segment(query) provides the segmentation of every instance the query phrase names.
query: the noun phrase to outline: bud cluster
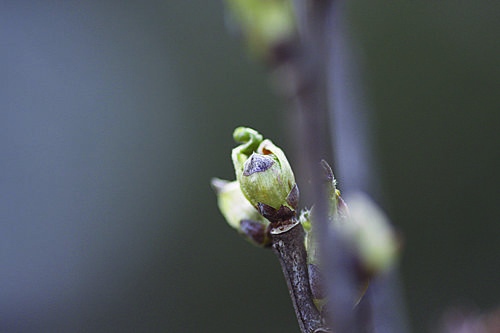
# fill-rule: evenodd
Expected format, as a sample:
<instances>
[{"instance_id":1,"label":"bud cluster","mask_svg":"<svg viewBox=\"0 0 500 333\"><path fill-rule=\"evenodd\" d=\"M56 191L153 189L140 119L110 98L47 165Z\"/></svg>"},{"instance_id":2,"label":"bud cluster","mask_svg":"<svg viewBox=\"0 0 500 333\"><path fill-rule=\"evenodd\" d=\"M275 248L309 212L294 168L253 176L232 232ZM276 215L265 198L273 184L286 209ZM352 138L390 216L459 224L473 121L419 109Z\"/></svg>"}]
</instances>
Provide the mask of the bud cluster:
<instances>
[{"instance_id":1,"label":"bud cluster","mask_svg":"<svg viewBox=\"0 0 500 333\"><path fill-rule=\"evenodd\" d=\"M236 181L212 180L212 184L217 193L219 208L230 226L237 230L253 243L262 246L271 246L273 234L287 231L300 223L305 231L304 243L307 254L307 262L311 288L316 306L320 309L326 302L322 288L321 268L318 256L319 248L316 238L314 207L297 213L299 197L299 192L292 169L283 151L256 131L245 127L238 127L233 134L235 141L241 144L232 150L231 156L235 171ZM325 161L321 161L324 171L324 192L329 205L328 214L328 223L343 239L359 269L359 297L353 300L353 304L357 303L367 288L370 277L378 273L382 273L392 267L397 257L399 246L396 236L386 216L366 195L358 194L349 197L350 206L349 210L340 196L332 170Z\"/></svg>"},{"instance_id":2,"label":"bud cluster","mask_svg":"<svg viewBox=\"0 0 500 333\"><path fill-rule=\"evenodd\" d=\"M266 245L269 238L267 234L270 224L285 223L295 218L298 205L299 193L291 167L283 151L269 140L264 138L255 130L244 127L238 127L233 134L234 139L241 144L232 150L232 159L237 180L232 182L215 179L211 182L218 195L219 208L230 225L259 245ZM255 240L263 237L248 234L251 232L255 234L255 230L264 233L263 243Z\"/></svg>"}]
</instances>

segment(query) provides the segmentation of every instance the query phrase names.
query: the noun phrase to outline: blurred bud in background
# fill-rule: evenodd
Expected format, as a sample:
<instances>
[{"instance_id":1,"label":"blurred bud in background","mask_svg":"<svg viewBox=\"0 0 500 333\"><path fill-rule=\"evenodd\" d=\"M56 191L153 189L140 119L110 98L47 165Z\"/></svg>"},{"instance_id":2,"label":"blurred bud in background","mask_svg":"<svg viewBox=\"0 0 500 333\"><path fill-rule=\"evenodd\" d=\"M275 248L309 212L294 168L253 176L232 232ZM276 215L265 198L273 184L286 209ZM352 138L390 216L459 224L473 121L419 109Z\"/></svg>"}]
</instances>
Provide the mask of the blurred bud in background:
<instances>
[{"instance_id":1,"label":"blurred bud in background","mask_svg":"<svg viewBox=\"0 0 500 333\"><path fill-rule=\"evenodd\" d=\"M347 200L349 205L348 218L339 220L335 225L358 257L360 264L362 270L369 275L372 275L386 271L395 264L400 246L397 236L384 212L367 196L361 193L356 193L349 196Z\"/></svg>"},{"instance_id":2,"label":"blurred bud in background","mask_svg":"<svg viewBox=\"0 0 500 333\"><path fill-rule=\"evenodd\" d=\"M488 313L481 313L476 309L452 308L445 313L441 320L440 327L437 331L443 333L496 333L500 332L500 307Z\"/></svg>"},{"instance_id":3,"label":"blurred bud in background","mask_svg":"<svg viewBox=\"0 0 500 333\"><path fill-rule=\"evenodd\" d=\"M324 170L324 192L327 197L328 205L328 217L330 225L344 240L350 250L354 262L359 271L358 280L359 293L357 298L353 300L353 304L358 304L369 285L370 278L377 274L387 271L396 261L398 253L399 245L396 235L387 217L375 203L364 194L356 193L348 197L349 208L341 197L340 192L336 187L336 181L331 168L324 159L321 163ZM315 299L315 303L320 310L327 302L323 288L319 255L319 245L316 239L317 235L314 229L315 223L315 212L314 207L310 210L302 210L299 219L307 233L305 243L307 251L310 283Z\"/></svg>"},{"instance_id":4,"label":"blurred bud in background","mask_svg":"<svg viewBox=\"0 0 500 333\"><path fill-rule=\"evenodd\" d=\"M246 39L250 52L260 58L269 59L271 56L272 50L278 48L293 38L295 34L295 20L291 0L226 0L227 9L227 13L230 22L238 26L240 30Z\"/></svg>"}]
</instances>

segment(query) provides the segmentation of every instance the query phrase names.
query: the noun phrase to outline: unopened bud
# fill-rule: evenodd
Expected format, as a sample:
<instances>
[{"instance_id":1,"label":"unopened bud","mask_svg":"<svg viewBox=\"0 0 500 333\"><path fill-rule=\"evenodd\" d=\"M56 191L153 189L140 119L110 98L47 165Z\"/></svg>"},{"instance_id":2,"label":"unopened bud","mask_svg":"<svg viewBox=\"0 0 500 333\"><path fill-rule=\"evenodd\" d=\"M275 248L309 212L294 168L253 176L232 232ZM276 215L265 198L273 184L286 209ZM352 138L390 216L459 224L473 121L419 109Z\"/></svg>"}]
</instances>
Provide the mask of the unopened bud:
<instances>
[{"instance_id":1,"label":"unopened bud","mask_svg":"<svg viewBox=\"0 0 500 333\"><path fill-rule=\"evenodd\" d=\"M399 244L396 234L384 212L367 196L361 193L357 193L350 196L347 200L349 203L349 213L348 220L339 226L339 230L346 238L358 255L363 269L370 274L374 274L385 271L391 267L395 262L398 254Z\"/></svg>"},{"instance_id":2,"label":"unopened bud","mask_svg":"<svg viewBox=\"0 0 500 333\"><path fill-rule=\"evenodd\" d=\"M336 218L336 216L338 209L338 200L340 197L340 192L336 188L336 180L332 170L328 163L322 159L320 163L324 171L323 176L324 189L328 199L328 203L329 207L328 216L332 219Z\"/></svg>"},{"instance_id":3,"label":"unopened bud","mask_svg":"<svg viewBox=\"0 0 500 333\"><path fill-rule=\"evenodd\" d=\"M240 232L247 237L247 239L257 245L266 246L271 246L271 239L268 233L267 224L262 221L246 220L242 220L240 223Z\"/></svg>"},{"instance_id":4,"label":"unopened bud","mask_svg":"<svg viewBox=\"0 0 500 333\"><path fill-rule=\"evenodd\" d=\"M271 49L282 43L287 42L293 38L295 34L295 19L291 0L226 0L228 10L229 18L239 25L240 29L246 38L250 49L255 55L265 58L269 56Z\"/></svg>"},{"instance_id":5,"label":"unopened bud","mask_svg":"<svg viewBox=\"0 0 500 333\"><path fill-rule=\"evenodd\" d=\"M298 205L299 192L295 182L294 174L286 157L282 150L276 146L269 140L262 140L262 136L257 132L251 129L239 127L235 130L234 135L235 139L243 144L233 149L232 157L236 175L240 184L241 190L250 203L256 208L263 207L268 211L273 209L277 211L283 206L290 211L295 211Z\"/></svg>"},{"instance_id":6,"label":"unopened bud","mask_svg":"<svg viewBox=\"0 0 500 333\"><path fill-rule=\"evenodd\" d=\"M244 196L240 189L239 183L236 181L231 182L215 178L212 181L212 186L215 190L217 195L219 209L230 226L238 230L240 229L240 222L243 220L258 220L261 218L258 212L248 201Z\"/></svg>"},{"instance_id":7,"label":"unopened bud","mask_svg":"<svg viewBox=\"0 0 500 333\"><path fill-rule=\"evenodd\" d=\"M256 245L263 246L268 246L271 241L267 232L267 228L269 224L249 202L244 196L240 189L239 183L236 181L231 182L215 178L212 181L212 186L217 193L218 205L221 212L230 226L237 230L241 234L245 236L249 241Z\"/></svg>"},{"instance_id":8,"label":"unopened bud","mask_svg":"<svg viewBox=\"0 0 500 333\"><path fill-rule=\"evenodd\" d=\"M272 207L277 210L283 205L289 205L286 200L292 189L295 184L290 181L290 176L287 180L284 174L292 170L283 170L279 162L275 156L269 155L264 155L253 153L248 160L244 163L243 170L241 177L239 178L241 189L252 205L257 206L259 202Z\"/></svg>"}]
</instances>

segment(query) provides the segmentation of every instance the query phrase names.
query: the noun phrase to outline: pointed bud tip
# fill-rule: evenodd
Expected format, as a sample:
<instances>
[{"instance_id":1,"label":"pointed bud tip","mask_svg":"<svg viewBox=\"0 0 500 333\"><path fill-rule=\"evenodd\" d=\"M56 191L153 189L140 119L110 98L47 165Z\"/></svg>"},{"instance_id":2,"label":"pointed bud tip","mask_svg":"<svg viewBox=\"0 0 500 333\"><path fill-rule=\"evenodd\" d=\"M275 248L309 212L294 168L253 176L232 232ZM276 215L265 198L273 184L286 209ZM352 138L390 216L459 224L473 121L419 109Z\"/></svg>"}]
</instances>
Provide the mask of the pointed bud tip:
<instances>
[{"instance_id":1,"label":"pointed bud tip","mask_svg":"<svg viewBox=\"0 0 500 333\"><path fill-rule=\"evenodd\" d=\"M229 181L221 179L215 177L211 179L210 183L212 188L217 194L221 192L224 187L229 183Z\"/></svg>"},{"instance_id":2,"label":"pointed bud tip","mask_svg":"<svg viewBox=\"0 0 500 333\"><path fill-rule=\"evenodd\" d=\"M324 177L325 177L327 182L332 183L335 185L336 181L332 170L329 164L323 159L320 162L321 166L323 167L324 173Z\"/></svg>"}]
</instances>

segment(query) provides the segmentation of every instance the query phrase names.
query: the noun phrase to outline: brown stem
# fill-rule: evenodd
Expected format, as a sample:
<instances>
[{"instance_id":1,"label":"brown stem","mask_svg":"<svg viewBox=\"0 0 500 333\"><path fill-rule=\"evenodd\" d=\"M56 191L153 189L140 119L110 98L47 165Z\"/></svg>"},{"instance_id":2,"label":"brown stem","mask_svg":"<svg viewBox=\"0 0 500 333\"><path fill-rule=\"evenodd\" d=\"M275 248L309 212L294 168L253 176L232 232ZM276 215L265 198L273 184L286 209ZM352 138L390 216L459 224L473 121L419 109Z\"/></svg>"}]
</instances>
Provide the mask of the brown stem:
<instances>
[{"instance_id":1,"label":"brown stem","mask_svg":"<svg viewBox=\"0 0 500 333\"><path fill-rule=\"evenodd\" d=\"M284 229L271 229L272 247L274 252L278 257L282 267L299 324L302 333L310 333L331 332L323 323L320 314L313 301L313 297L309 282L309 278L307 266L307 256L304 241L305 234L302 225L298 222Z\"/></svg>"}]
</instances>

